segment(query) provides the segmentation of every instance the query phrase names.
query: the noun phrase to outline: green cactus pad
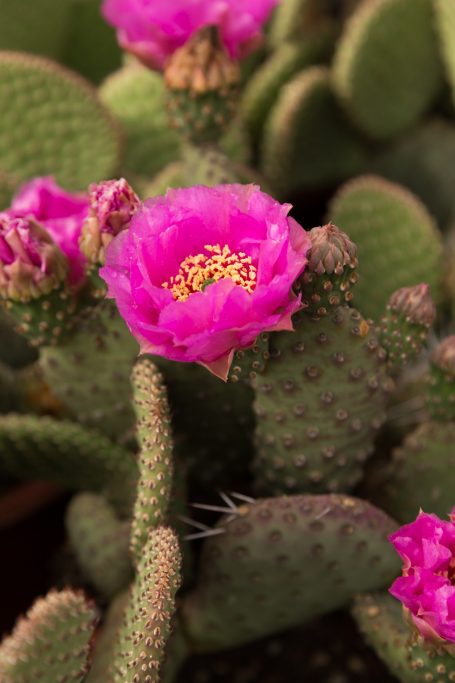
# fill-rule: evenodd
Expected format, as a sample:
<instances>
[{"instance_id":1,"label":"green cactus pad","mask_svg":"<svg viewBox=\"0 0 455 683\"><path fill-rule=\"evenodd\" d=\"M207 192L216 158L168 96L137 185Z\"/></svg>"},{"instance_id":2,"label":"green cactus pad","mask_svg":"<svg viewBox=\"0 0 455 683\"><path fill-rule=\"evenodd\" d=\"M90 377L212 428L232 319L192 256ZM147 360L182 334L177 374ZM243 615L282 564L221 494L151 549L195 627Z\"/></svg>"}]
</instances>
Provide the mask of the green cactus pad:
<instances>
[{"instance_id":1,"label":"green cactus pad","mask_svg":"<svg viewBox=\"0 0 455 683\"><path fill-rule=\"evenodd\" d=\"M385 473L385 482L375 493L375 500L399 521L408 523L414 520L421 509L445 517L450 511L454 504L455 478L455 452L453 446L455 439L455 424L451 423L425 422L417 427L413 432L406 436L401 446L394 450L392 460Z\"/></svg>"},{"instance_id":2,"label":"green cactus pad","mask_svg":"<svg viewBox=\"0 0 455 683\"><path fill-rule=\"evenodd\" d=\"M2 115L0 129L0 165L3 170L23 180L39 175L53 174L60 184L70 189L86 189L88 183L114 175L119 159L119 136L117 127L98 99L95 90L81 77L51 61L23 53L0 52L0 99L2 103Z\"/></svg>"},{"instance_id":3,"label":"green cactus pad","mask_svg":"<svg viewBox=\"0 0 455 683\"><path fill-rule=\"evenodd\" d=\"M14 177L9 174L5 173L4 171L0 171L0 211L5 209L9 207L15 190L18 185L18 181Z\"/></svg>"},{"instance_id":4,"label":"green cactus pad","mask_svg":"<svg viewBox=\"0 0 455 683\"><path fill-rule=\"evenodd\" d=\"M51 292L38 298L26 302L7 300L4 304L4 308L14 326L15 331L19 334L24 335L32 346L36 347L46 345L52 346L63 343L68 336L74 322L74 315L76 311L76 301L67 288L65 284L58 284Z\"/></svg>"},{"instance_id":5,"label":"green cactus pad","mask_svg":"<svg viewBox=\"0 0 455 683\"><path fill-rule=\"evenodd\" d=\"M180 188L189 186L186 181L185 166L182 161L170 162L162 171L161 171L155 175L152 181L145 183L143 189L140 193L144 199L167 193L168 188Z\"/></svg>"},{"instance_id":6,"label":"green cactus pad","mask_svg":"<svg viewBox=\"0 0 455 683\"><path fill-rule=\"evenodd\" d=\"M308 187L333 184L361 172L366 166L367 153L363 143L345 119L343 112L339 108L332 92L329 71L323 67L310 67L299 74L282 88L278 98L270 112L263 130L261 171L276 193L282 194Z\"/></svg>"},{"instance_id":7,"label":"green cactus pad","mask_svg":"<svg viewBox=\"0 0 455 683\"><path fill-rule=\"evenodd\" d=\"M412 641L410 627L405 623L400 603L387 594L362 595L357 599L353 609L353 614L363 635L379 656L401 683L449 683L455 680L455 662L453 657L443 652L430 652Z\"/></svg>"},{"instance_id":8,"label":"green cactus pad","mask_svg":"<svg viewBox=\"0 0 455 683\"><path fill-rule=\"evenodd\" d=\"M356 287L356 304L363 313L379 322L391 293L400 288L426 282L430 287L430 293L436 304L440 302L441 294L442 268L442 249L441 236L425 207L415 196L401 186L374 176L363 176L350 181L340 188L329 206L328 217L347 233L358 247L359 269L359 281Z\"/></svg>"},{"instance_id":9,"label":"green cactus pad","mask_svg":"<svg viewBox=\"0 0 455 683\"><path fill-rule=\"evenodd\" d=\"M434 0L434 7L436 14L436 24L442 44L442 53L447 75L451 85L453 102L455 103L455 5L449 0Z\"/></svg>"},{"instance_id":10,"label":"green cactus pad","mask_svg":"<svg viewBox=\"0 0 455 683\"><path fill-rule=\"evenodd\" d=\"M379 345L374 332L355 309L340 307L335 312L320 319L314 319L304 314L294 317L295 332L272 335L270 346L271 355L264 373L260 374L254 382L255 400L257 453L255 463L256 484L259 490L267 493L344 491L352 489L362 476L365 461L372 452L374 437L385 418L383 386L385 354Z\"/></svg>"},{"instance_id":11,"label":"green cactus pad","mask_svg":"<svg viewBox=\"0 0 455 683\"><path fill-rule=\"evenodd\" d=\"M93 431L89 431L74 423L43 417L9 414L0 417L0 470L6 474L23 479L43 479L57 482L68 488L95 491L104 491L108 499L122 515L129 511L134 494L137 475L136 465L131 454L114 445L103 436Z\"/></svg>"},{"instance_id":12,"label":"green cactus pad","mask_svg":"<svg viewBox=\"0 0 455 683\"><path fill-rule=\"evenodd\" d=\"M142 175L151 177L163 170L167 165L181 158L181 143L178 134L169 126L165 110L165 91L162 75L135 64L129 64L107 78L100 88L100 96L102 100L119 121L125 133L126 140L124 158L125 173ZM240 161L244 161L248 154L248 145L240 125L237 121L220 143L227 153Z\"/></svg>"},{"instance_id":13,"label":"green cactus pad","mask_svg":"<svg viewBox=\"0 0 455 683\"><path fill-rule=\"evenodd\" d=\"M132 382L134 389L134 402L137 421L137 433L140 449L138 460L140 478L138 483L131 534L131 551L136 564L140 563L150 531L166 521L173 481L173 446L170 413L163 377L150 360L144 359L136 364L132 376Z\"/></svg>"},{"instance_id":14,"label":"green cactus pad","mask_svg":"<svg viewBox=\"0 0 455 683\"><path fill-rule=\"evenodd\" d=\"M102 496L90 493L81 493L74 497L68 507L66 515L66 527L70 543L79 565L87 579L94 585L103 597L109 599L129 584L133 577L132 568L129 555L129 544L130 522L118 520L113 509Z\"/></svg>"},{"instance_id":15,"label":"green cactus pad","mask_svg":"<svg viewBox=\"0 0 455 683\"><path fill-rule=\"evenodd\" d=\"M113 439L119 439L134 427L134 413L131 403L130 373L138 353L138 346L112 302L104 302L93 309L88 311L76 321L74 330L67 343L59 347L46 347L41 351L40 364L45 378L55 395L77 421L91 428L95 428Z\"/></svg>"},{"instance_id":16,"label":"green cactus pad","mask_svg":"<svg viewBox=\"0 0 455 683\"><path fill-rule=\"evenodd\" d=\"M453 190L455 183L455 170L453 162L455 155L455 125L442 119L433 119L408 134L382 151L373 164L375 172L393 181L403 184L420 198L435 217L442 228L446 228L452 219L455 208L455 200Z\"/></svg>"},{"instance_id":17,"label":"green cactus pad","mask_svg":"<svg viewBox=\"0 0 455 683\"><path fill-rule=\"evenodd\" d=\"M54 683L63 683L70 680L75 683L80 683L84 680L90 648L90 642L97 619L94 607L80 594L68 589L61 592L52 591L44 598L38 599L24 618L19 620L12 634L0 644L0 676L2 683L32 683L36 681L48 681Z\"/></svg>"},{"instance_id":18,"label":"green cactus pad","mask_svg":"<svg viewBox=\"0 0 455 683\"><path fill-rule=\"evenodd\" d=\"M395 528L394 522L378 509L359 499L335 495L307 496L302 495L261 500L238 507L235 521L223 518L217 526L223 533L206 540L201 558L199 581L195 589L183 602L182 617L185 628L196 649L207 650L233 647L306 621L346 604L357 592L387 585L399 571L399 560L386 538Z\"/></svg>"},{"instance_id":19,"label":"green cactus pad","mask_svg":"<svg viewBox=\"0 0 455 683\"><path fill-rule=\"evenodd\" d=\"M116 596L111 602L104 618L101 630L98 634L95 643L89 672L84 680L84 683L113 683L113 662L117 641L118 634L122 625L124 614L129 598L129 591L124 591Z\"/></svg>"},{"instance_id":20,"label":"green cactus pad","mask_svg":"<svg viewBox=\"0 0 455 683\"><path fill-rule=\"evenodd\" d=\"M386 139L400 133L411 125L431 106L442 84L442 73L433 21L431 0L373 0L360 4L346 25L334 58L333 73L335 90L352 119L366 134L376 139Z\"/></svg>"},{"instance_id":21,"label":"green cactus pad","mask_svg":"<svg viewBox=\"0 0 455 683\"><path fill-rule=\"evenodd\" d=\"M333 34L332 30L323 30L308 38L301 43L284 43L257 69L247 84L243 92L240 106L242 117L252 137L258 138L269 113L283 86L296 74L303 69L318 63L329 55L332 43Z\"/></svg>"},{"instance_id":22,"label":"green cactus pad","mask_svg":"<svg viewBox=\"0 0 455 683\"><path fill-rule=\"evenodd\" d=\"M242 380L249 382L254 381L258 373L262 373L265 369L270 356L269 351L269 343L270 335L267 333L261 333L257 338L253 346L235 352L229 373L228 380L236 382Z\"/></svg>"},{"instance_id":23,"label":"green cactus pad","mask_svg":"<svg viewBox=\"0 0 455 683\"><path fill-rule=\"evenodd\" d=\"M172 630L172 623L175 607L175 596L180 584L180 552L177 539L170 528L160 527L152 531L144 548L136 579L131 592L130 601L127 607L123 625L120 632L118 649L114 664L114 683L159 683L161 666L165 656L166 644Z\"/></svg>"},{"instance_id":24,"label":"green cactus pad","mask_svg":"<svg viewBox=\"0 0 455 683\"><path fill-rule=\"evenodd\" d=\"M270 43L274 48L279 49L285 42L290 41L303 42L312 36L316 31L322 27L331 26L333 23L330 18L331 0L286 0L279 3L274 12L270 27L268 39Z\"/></svg>"}]
</instances>

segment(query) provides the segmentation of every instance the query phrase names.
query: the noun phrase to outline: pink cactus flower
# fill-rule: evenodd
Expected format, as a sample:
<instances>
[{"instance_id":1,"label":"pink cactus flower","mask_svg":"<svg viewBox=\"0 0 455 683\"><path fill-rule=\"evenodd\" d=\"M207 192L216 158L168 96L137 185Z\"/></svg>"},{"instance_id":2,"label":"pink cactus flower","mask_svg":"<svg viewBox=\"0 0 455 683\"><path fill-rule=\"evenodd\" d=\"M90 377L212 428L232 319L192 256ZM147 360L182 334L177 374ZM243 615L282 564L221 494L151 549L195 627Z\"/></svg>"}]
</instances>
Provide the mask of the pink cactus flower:
<instances>
[{"instance_id":1,"label":"pink cactus flower","mask_svg":"<svg viewBox=\"0 0 455 683\"><path fill-rule=\"evenodd\" d=\"M49 293L64 281L67 275L67 265L65 257L45 229L40 225L32 220L8 217L1 213L0 218L0 296L7 300L25 302Z\"/></svg>"},{"instance_id":2,"label":"pink cactus flower","mask_svg":"<svg viewBox=\"0 0 455 683\"><path fill-rule=\"evenodd\" d=\"M402 576L395 580L390 590L391 594L402 602L414 624L422 636L433 643L451 648L455 642L455 507L449 521L441 520L435 515L421 512L415 521L402 527L389 538L404 563Z\"/></svg>"},{"instance_id":3,"label":"pink cactus flower","mask_svg":"<svg viewBox=\"0 0 455 683\"><path fill-rule=\"evenodd\" d=\"M293 294L291 286L304 269L310 242L307 234L296 221L287 216L291 205L282 205L253 185L232 184L212 188L201 186L168 191L166 195L147 200L133 218L129 229L116 236L106 251L106 266L99 271L108 286L108 296L115 299L120 312L144 353L156 354L176 361L200 363L221 378L226 379L235 349L249 347L262 331L293 330L291 316L301 306L300 299Z\"/></svg>"},{"instance_id":4,"label":"pink cactus flower","mask_svg":"<svg viewBox=\"0 0 455 683\"><path fill-rule=\"evenodd\" d=\"M82 229L80 246L90 263L104 263L104 255L106 247L117 234L128 227L134 214L140 205L140 199L126 180L122 178L117 180L109 180L91 185L89 189L89 214Z\"/></svg>"},{"instance_id":5,"label":"pink cactus flower","mask_svg":"<svg viewBox=\"0 0 455 683\"><path fill-rule=\"evenodd\" d=\"M68 281L71 287L77 288L83 282L85 275L85 258L79 247L81 229L88 212L88 196L83 193L71 193L67 192L57 185L54 179L50 177L38 177L23 185L13 199L11 207L2 214L12 217L25 217L33 219L46 229L49 234L65 255L68 261L69 274Z\"/></svg>"},{"instance_id":6,"label":"pink cactus flower","mask_svg":"<svg viewBox=\"0 0 455 683\"><path fill-rule=\"evenodd\" d=\"M163 68L167 59L176 49L180 47L198 30L209 25L215 25L219 27L221 38L231 58L243 57L261 38L263 25L279 0L103 0L102 11L105 19L116 28L119 42L122 48L134 54L147 66L158 70Z\"/></svg>"}]
</instances>

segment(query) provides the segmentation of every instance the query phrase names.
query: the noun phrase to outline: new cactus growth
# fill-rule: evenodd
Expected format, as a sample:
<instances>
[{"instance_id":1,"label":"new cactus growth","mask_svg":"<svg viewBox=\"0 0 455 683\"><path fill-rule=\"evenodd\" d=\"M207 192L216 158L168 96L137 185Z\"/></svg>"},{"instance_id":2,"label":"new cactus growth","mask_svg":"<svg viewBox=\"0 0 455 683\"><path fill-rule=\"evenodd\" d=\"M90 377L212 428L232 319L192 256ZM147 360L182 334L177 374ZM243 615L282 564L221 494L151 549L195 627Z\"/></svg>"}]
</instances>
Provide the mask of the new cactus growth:
<instances>
[{"instance_id":1,"label":"new cactus growth","mask_svg":"<svg viewBox=\"0 0 455 683\"><path fill-rule=\"evenodd\" d=\"M38 0L32 6L0 0L0 544L6 549L0 568L0 634L0 682L5 683L292 683L303 678L309 683L448 683L455 680L455 385L453 193L455 16L451 0ZM26 518L48 486L58 498L48 511ZM121 67L115 39L127 53ZM56 553L39 553L42 541ZM296 666L278 668L289 656ZM12 626L29 603L32 609ZM20 605L7 608L18 593Z\"/></svg>"}]
</instances>

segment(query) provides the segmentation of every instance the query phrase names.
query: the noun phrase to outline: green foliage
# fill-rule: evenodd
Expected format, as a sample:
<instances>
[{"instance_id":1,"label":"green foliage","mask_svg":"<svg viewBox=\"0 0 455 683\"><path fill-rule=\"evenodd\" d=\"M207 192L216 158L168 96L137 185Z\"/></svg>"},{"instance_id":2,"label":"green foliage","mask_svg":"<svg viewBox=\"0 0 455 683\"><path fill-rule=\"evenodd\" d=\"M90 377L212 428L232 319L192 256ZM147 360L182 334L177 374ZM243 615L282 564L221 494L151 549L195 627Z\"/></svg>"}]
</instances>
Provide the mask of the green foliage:
<instances>
[{"instance_id":1,"label":"green foliage","mask_svg":"<svg viewBox=\"0 0 455 683\"><path fill-rule=\"evenodd\" d=\"M363 313L379 322L391 294L400 287L411 286L422 282L429 284L431 295L436 303L440 303L442 274L441 266L442 256L442 243L440 234L425 207L415 196L400 186L375 176L365 176L351 180L341 187L332 200L328 212L328 217L342 229L357 244L359 261L359 281L356 287L356 304Z\"/></svg>"},{"instance_id":2,"label":"green foliage","mask_svg":"<svg viewBox=\"0 0 455 683\"><path fill-rule=\"evenodd\" d=\"M413 124L433 103L442 83L442 76L436 36L434 31L431 0L373 0L360 4L345 27L334 58L333 73L335 90L353 121L371 138L382 140L397 135Z\"/></svg>"},{"instance_id":3,"label":"green foliage","mask_svg":"<svg viewBox=\"0 0 455 683\"><path fill-rule=\"evenodd\" d=\"M86 601L83 595L68 589L61 592L52 591L44 598L38 599L24 618L19 620L11 636L4 639L0 646L0 674L2 683L32 683L39 680L60 683L70 680L76 683L82 683L86 674L90 643L96 621L96 612L92 604Z\"/></svg>"},{"instance_id":4,"label":"green foliage","mask_svg":"<svg viewBox=\"0 0 455 683\"><path fill-rule=\"evenodd\" d=\"M89 581L100 593L105 599L110 599L129 584L132 579L132 568L129 555L129 545L130 525L129 521L122 521L118 519L112 507L99 495L91 493L80 493L73 498L67 510L66 517L66 527L70 544L80 567Z\"/></svg>"},{"instance_id":5,"label":"green foliage","mask_svg":"<svg viewBox=\"0 0 455 683\"><path fill-rule=\"evenodd\" d=\"M455 6L452 2L445 0L433 0L433 4L436 17L436 24L440 38L443 58L447 76L451 86L453 103L455 104Z\"/></svg>"},{"instance_id":6,"label":"green foliage","mask_svg":"<svg viewBox=\"0 0 455 683\"><path fill-rule=\"evenodd\" d=\"M306 621L345 604L359 591L375 589L387 584L397 573L399 562L386 536L394 530L394 522L382 512L363 501L345 496L323 495L319 496L295 496L265 499L239 506L233 522L223 517L216 527L223 532L205 541L197 586L184 601L182 612L185 629L198 650L230 648Z\"/></svg>"},{"instance_id":7,"label":"green foliage","mask_svg":"<svg viewBox=\"0 0 455 683\"><path fill-rule=\"evenodd\" d=\"M79 76L48 60L23 53L0 52L0 100L2 104L2 114L0 126L0 167L7 173L22 181L38 175L54 175L57 181L69 189L85 189L90 182L109 177L115 172L119 159L119 131L110 116L99 100L94 89Z\"/></svg>"}]
</instances>

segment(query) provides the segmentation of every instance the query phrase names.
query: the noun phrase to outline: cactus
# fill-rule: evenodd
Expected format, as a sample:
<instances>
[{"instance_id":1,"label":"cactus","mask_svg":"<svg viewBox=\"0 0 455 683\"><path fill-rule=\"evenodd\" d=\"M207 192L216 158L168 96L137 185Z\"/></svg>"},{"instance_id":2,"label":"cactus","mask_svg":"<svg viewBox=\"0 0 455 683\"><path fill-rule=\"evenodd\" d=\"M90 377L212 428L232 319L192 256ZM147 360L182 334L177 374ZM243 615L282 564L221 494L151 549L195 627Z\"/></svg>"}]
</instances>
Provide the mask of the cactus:
<instances>
[{"instance_id":1,"label":"cactus","mask_svg":"<svg viewBox=\"0 0 455 683\"><path fill-rule=\"evenodd\" d=\"M134 417L130 402L130 373L138 351L137 345L131 337L124 323L110 303L106 302L94 309L87 310L78 320L71 336L63 346L43 348L40 358L40 364L44 376L54 393L75 419L90 428L95 428L115 440L124 437L134 425Z\"/></svg>"},{"instance_id":2,"label":"cactus","mask_svg":"<svg viewBox=\"0 0 455 683\"><path fill-rule=\"evenodd\" d=\"M441 268L442 248L441 237L433 220L422 203L408 191L398 185L375 176L366 176L353 179L340 188L332 200L328 210L328 217L344 230L357 245L360 264L359 273L359 282L356 288L356 302L362 312L379 322L383 311L391 294L401 287L410 286L423 282L429 285L431 295L437 304L440 300L442 275Z\"/></svg>"},{"instance_id":3,"label":"cactus","mask_svg":"<svg viewBox=\"0 0 455 683\"><path fill-rule=\"evenodd\" d=\"M397 563L386 543L386 535L395 525L386 515L364 502L347 496L322 495L318 496L294 496L261 500L240 506L235 513L235 520L228 523L226 517L219 522L220 533L205 543L201 564L200 583L184 601L182 615L187 632L198 650L222 649L252 640L305 621L341 606L366 585L379 587L395 574ZM355 570L351 563L355 555ZM351 571L344 571L350 565Z\"/></svg>"},{"instance_id":4,"label":"cactus","mask_svg":"<svg viewBox=\"0 0 455 683\"><path fill-rule=\"evenodd\" d=\"M325 317L317 319L303 315L295 319L296 333L284 335L271 341L271 355L266 371L255 379L255 401L257 454L255 464L256 483L260 490L268 492L341 491L351 490L361 477L365 461L372 453L374 436L385 419L384 378L382 367L385 356L372 329L356 310L341 307Z\"/></svg>"},{"instance_id":5,"label":"cactus","mask_svg":"<svg viewBox=\"0 0 455 683\"><path fill-rule=\"evenodd\" d=\"M453 492L455 484L454 473L455 456L452 446L455 435L454 412L454 400L455 370L453 361L455 344L455 337L451 336L445 339L433 352L430 374L428 384L427 400L430 418L418 425L416 429L406 436L402 444L393 451L392 460L383 473L384 483L375 495L376 500L399 521L408 522L418 513L419 509L430 509L437 514L445 515L453 504Z\"/></svg>"},{"instance_id":6,"label":"cactus","mask_svg":"<svg viewBox=\"0 0 455 683\"><path fill-rule=\"evenodd\" d=\"M0 675L4 683L28 683L35 680L44 679L62 683L70 678L77 683L82 683L87 669L87 663L90 647L90 641L96 621L96 612L91 604L87 602L83 596L68 589L61 592L52 591L44 598L37 600L25 617L17 623L13 633L3 641L0 647Z\"/></svg>"},{"instance_id":7,"label":"cactus","mask_svg":"<svg viewBox=\"0 0 455 683\"><path fill-rule=\"evenodd\" d=\"M449 227L455 207L453 193L455 178L452 162L455 151L455 126L442 118L435 118L405 135L392 143L379 153L373 164L374 170L377 174L405 186L418 196L437 220L439 226L444 229Z\"/></svg>"},{"instance_id":8,"label":"cactus","mask_svg":"<svg viewBox=\"0 0 455 683\"><path fill-rule=\"evenodd\" d=\"M291 192L307 187L330 185L363 171L367 160L367 152L363 143L352 129L338 107L331 87L329 71L325 68L318 66L304 70L282 88L265 124L263 133L261 171L276 193Z\"/></svg>"},{"instance_id":9,"label":"cactus","mask_svg":"<svg viewBox=\"0 0 455 683\"><path fill-rule=\"evenodd\" d=\"M431 106L441 86L442 77L436 35L433 28L432 5L431 0L374 0L367 3L361 3L348 22L343 32L334 58L333 75L336 93L352 119L369 137L380 140L392 137L409 127Z\"/></svg>"},{"instance_id":10,"label":"cactus","mask_svg":"<svg viewBox=\"0 0 455 683\"><path fill-rule=\"evenodd\" d=\"M162 376L149 360L145 360L135 366L133 377L134 395L137 420L138 439L141 448L138 460L140 476L135 505L131 539L131 550L137 564L140 560L150 531L165 522L171 493L173 477L172 442L169 408Z\"/></svg>"},{"instance_id":11,"label":"cactus","mask_svg":"<svg viewBox=\"0 0 455 683\"><path fill-rule=\"evenodd\" d=\"M385 593L361 595L357 600L353 609L353 614L362 632L368 641L391 671L403 683L418 683L435 682L448 683L455 680L455 667L452 657L446 653L429 652L417 642L413 642L410 637L409 628L404 621L399 603Z\"/></svg>"},{"instance_id":12,"label":"cactus","mask_svg":"<svg viewBox=\"0 0 455 683\"><path fill-rule=\"evenodd\" d=\"M128 586L132 578L132 570L128 549L129 545L130 525L128 521L121 521L117 519L115 512L102 496L91 493L81 493L74 497L67 510L66 517L66 527L71 547L84 574L96 588L106 599L110 599L122 589ZM96 520L95 526L92 520Z\"/></svg>"},{"instance_id":13,"label":"cactus","mask_svg":"<svg viewBox=\"0 0 455 683\"><path fill-rule=\"evenodd\" d=\"M270 110L285 84L301 70L318 63L329 55L332 45L333 31L327 28L318 32L314 36L310 35L303 43L282 43L256 71L244 89L241 102L241 113L251 135L259 138Z\"/></svg>"},{"instance_id":14,"label":"cactus","mask_svg":"<svg viewBox=\"0 0 455 683\"><path fill-rule=\"evenodd\" d=\"M130 453L114 445L101 435L84 429L79 425L66 421L58 421L48 417L9 414L0 417L0 472L19 478L39 478L57 482L69 488L93 491L104 491L109 501L123 514L129 512L137 474L135 462Z\"/></svg>"},{"instance_id":15,"label":"cactus","mask_svg":"<svg viewBox=\"0 0 455 683\"><path fill-rule=\"evenodd\" d=\"M18 53L0 51L0 98L3 104L3 112L0 130L0 163L3 170L22 181L34 176L52 174L63 185L73 189L84 189L89 182L109 176L114 172L119 160L119 132L113 120L98 99L95 90L79 76L44 58Z\"/></svg>"},{"instance_id":16,"label":"cactus","mask_svg":"<svg viewBox=\"0 0 455 683\"><path fill-rule=\"evenodd\" d=\"M171 529L164 527L159 527L150 533L149 538L144 546L137 577L132 589L129 603L127 605L123 624L120 631L118 649L114 662L114 683L157 683L160 679L160 671L164 657L166 643L172 628L172 620L175 607L175 595L180 583L180 553L177 540Z\"/></svg>"}]
</instances>

